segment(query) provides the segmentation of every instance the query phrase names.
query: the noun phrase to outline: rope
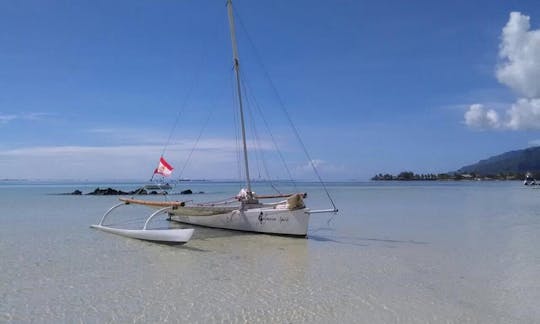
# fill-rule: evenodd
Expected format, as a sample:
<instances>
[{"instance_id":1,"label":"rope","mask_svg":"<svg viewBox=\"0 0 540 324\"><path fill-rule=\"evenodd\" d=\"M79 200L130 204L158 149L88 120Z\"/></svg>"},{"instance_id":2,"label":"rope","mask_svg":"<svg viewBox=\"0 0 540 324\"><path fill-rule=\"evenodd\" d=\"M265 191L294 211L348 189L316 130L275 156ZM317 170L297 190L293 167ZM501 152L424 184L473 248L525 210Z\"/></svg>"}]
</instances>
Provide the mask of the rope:
<instances>
[{"instance_id":1,"label":"rope","mask_svg":"<svg viewBox=\"0 0 540 324\"><path fill-rule=\"evenodd\" d=\"M245 98L245 107L249 116L248 120L250 129L253 134L254 142L254 150L258 175L258 179L261 180L261 161L264 161L263 153L261 149L260 140L258 133L255 126L255 120L251 106L247 96ZM246 88L244 83L241 79L241 85L243 88L243 92L246 93ZM268 174L268 172L265 173Z\"/></svg>"},{"instance_id":2,"label":"rope","mask_svg":"<svg viewBox=\"0 0 540 324\"><path fill-rule=\"evenodd\" d=\"M170 144L173 137L175 131L179 123L181 115L183 114L195 88L197 84L198 85L202 71L202 67L207 60L208 56L209 41L205 41L202 46L203 48L203 55L200 56L200 60L196 66L196 70L191 81L187 92L181 105L168 136L167 140L163 148L161 153L161 157L164 156ZM214 33L217 34L217 25L218 19L213 19L215 22L214 28ZM155 174L153 174L151 180L153 180Z\"/></svg>"},{"instance_id":3,"label":"rope","mask_svg":"<svg viewBox=\"0 0 540 324\"><path fill-rule=\"evenodd\" d=\"M238 172L237 177L241 182L243 178L241 158L240 137L240 131L238 126L240 123L237 109L235 108L237 105L237 99L235 91L234 73L230 73L230 84L232 103L233 112L234 120L234 128L235 126L234 132L235 138L236 152L235 150L237 171Z\"/></svg>"},{"instance_id":4,"label":"rope","mask_svg":"<svg viewBox=\"0 0 540 324\"><path fill-rule=\"evenodd\" d=\"M253 100L258 111L269 135L281 161L293 186L296 190L298 190L297 185L294 179L293 178L287 163L277 143L266 118L260 105L254 96L252 96L252 100ZM247 80L248 79L243 76L243 77L247 82ZM246 87L248 86L246 81Z\"/></svg>"},{"instance_id":5,"label":"rope","mask_svg":"<svg viewBox=\"0 0 540 324\"><path fill-rule=\"evenodd\" d=\"M194 144L190 151L186 160L183 165L181 170L179 174L179 180L181 180L185 169L190 162L193 154L198 145L203 134L211 118L215 106L212 106L212 107L202 127Z\"/></svg>"},{"instance_id":6,"label":"rope","mask_svg":"<svg viewBox=\"0 0 540 324\"><path fill-rule=\"evenodd\" d=\"M250 125L254 134L257 147L256 153L260 153L260 157L257 155L261 162L267 179L270 185L277 193L281 193L274 184L270 175L268 166L266 162L265 156L260 144L261 141L255 126L255 121L254 114L251 108L251 104L250 99L247 95L250 93L247 86L247 80L242 74L242 85L244 89L244 93L246 94L246 101L248 104L248 111L252 122ZM274 145L277 151L281 157L281 152L274 141ZM258 108L255 98L252 95L251 99L252 98L255 103L255 107ZM263 120L265 120L260 109L258 109L259 113L260 113ZM285 163L285 167L288 172L288 169ZM267 128L270 134L271 133L268 127ZM257 163L258 168L260 163ZM259 171L259 178L260 176L260 169Z\"/></svg>"},{"instance_id":7,"label":"rope","mask_svg":"<svg viewBox=\"0 0 540 324\"><path fill-rule=\"evenodd\" d=\"M255 56L257 60L264 72L265 76L269 83L272 90L278 101L279 105L286 117L293 131L305 154L308 159L311 166L315 174L323 188L329 200L332 205L334 210L337 212L337 208L323 180L314 164L312 159L307 149L300 136L298 131L293 122L285 106L283 101L276 88L264 64L261 59L255 46L240 17L235 11L237 17L241 27L247 37L248 41L253 49Z\"/></svg>"}]
</instances>

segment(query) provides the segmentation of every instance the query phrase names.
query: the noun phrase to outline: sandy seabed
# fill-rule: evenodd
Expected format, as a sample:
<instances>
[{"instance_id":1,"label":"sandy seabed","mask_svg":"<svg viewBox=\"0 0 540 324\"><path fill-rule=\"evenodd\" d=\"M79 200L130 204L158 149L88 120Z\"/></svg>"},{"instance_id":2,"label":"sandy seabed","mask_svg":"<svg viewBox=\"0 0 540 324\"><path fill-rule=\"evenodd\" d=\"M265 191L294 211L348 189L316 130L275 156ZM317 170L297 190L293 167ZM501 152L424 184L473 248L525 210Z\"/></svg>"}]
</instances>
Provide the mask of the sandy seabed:
<instances>
[{"instance_id":1,"label":"sandy seabed","mask_svg":"<svg viewBox=\"0 0 540 324\"><path fill-rule=\"evenodd\" d=\"M17 323L135 322L230 323L422 323L539 323L540 316L540 190L528 190L515 181L506 183L336 184L329 186L341 211L328 225L329 215L312 215L308 239L303 239L199 228L190 242L178 247L134 240L90 229L89 225L97 222L106 209L115 203L115 197L59 196L47 194L68 191L65 186L0 186L0 322ZM229 184L200 183L201 191L218 193L238 190ZM132 227L146 215L146 209L119 213L117 221L133 218ZM310 188L308 203L315 207L325 205L323 192ZM182 226L164 221L155 222L155 227Z\"/></svg>"}]
</instances>

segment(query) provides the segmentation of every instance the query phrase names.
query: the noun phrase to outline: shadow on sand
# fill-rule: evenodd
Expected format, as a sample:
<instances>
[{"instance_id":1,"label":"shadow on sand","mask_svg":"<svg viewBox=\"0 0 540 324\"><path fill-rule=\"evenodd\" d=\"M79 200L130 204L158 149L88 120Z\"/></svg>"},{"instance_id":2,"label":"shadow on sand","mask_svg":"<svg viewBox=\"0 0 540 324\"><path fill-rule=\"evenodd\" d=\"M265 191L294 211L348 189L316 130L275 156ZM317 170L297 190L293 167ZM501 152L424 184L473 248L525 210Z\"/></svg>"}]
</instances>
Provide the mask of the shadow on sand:
<instances>
[{"instance_id":1,"label":"shadow on sand","mask_svg":"<svg viewBox=\"0 0 540 324\"><path fill-rule=\"evenodd\" d=\"M335 231L335 229L328 227L322 227L313 230L312 233L318 233L316 234L309 234L308 239L321 242L332 242L342 244L347 244L359 246L369 246L369 242L389 243L394 244L412 244L423 245L430 244L427 242L411 240L398 240L382 238L374 238L358 237L347 235L341 235ZM319 232L333 232L328 235L320 235Z\"/></svg>"}]
</instances>

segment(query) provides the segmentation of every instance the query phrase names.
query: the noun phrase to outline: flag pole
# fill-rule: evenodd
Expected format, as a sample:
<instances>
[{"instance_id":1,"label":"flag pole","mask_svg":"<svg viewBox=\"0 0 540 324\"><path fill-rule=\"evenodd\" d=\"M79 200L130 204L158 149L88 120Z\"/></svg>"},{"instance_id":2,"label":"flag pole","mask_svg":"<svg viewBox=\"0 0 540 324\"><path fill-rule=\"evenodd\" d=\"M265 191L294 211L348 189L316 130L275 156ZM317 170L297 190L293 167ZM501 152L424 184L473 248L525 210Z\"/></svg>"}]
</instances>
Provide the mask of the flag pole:
<instances>
[{"instance_id":1,"label":"flag pole","mask_svg":"<svg viewBox=\"0 0 540 324\"><path fill-rule=\"evenodd\" d=\"M150 182L152 182L154 177L156 173L156 171L160 164L161 158L163 158L163 155L161 155L159 161L158 159L158 163L151 177Z\"/></svg>"}]
</instances>

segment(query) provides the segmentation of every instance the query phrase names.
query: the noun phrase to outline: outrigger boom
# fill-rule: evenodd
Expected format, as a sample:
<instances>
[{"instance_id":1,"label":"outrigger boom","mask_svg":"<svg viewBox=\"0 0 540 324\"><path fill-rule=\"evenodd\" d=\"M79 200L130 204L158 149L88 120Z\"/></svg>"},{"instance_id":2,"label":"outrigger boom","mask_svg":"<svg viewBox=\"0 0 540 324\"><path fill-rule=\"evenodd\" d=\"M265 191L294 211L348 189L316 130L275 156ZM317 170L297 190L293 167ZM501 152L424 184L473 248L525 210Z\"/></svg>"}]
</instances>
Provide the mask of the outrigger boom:
<instances>
[{"instance_id":1,"label":"outrigger boom","mask_svg":"<svg viewBox=\"0 0 540 324\"><path fill-rule=\"evenodd\" d=\"M166 213L174 209L183 204L183 202L150 202L146 201L147 204L151 204L155 207L157 206L162 207L150 215L146 220L142 229L141 230L123 229L104 226L103 223L108 215L114 210L122 206L128 205L132 203L141 203L142 201L134 199L120 198L122 202L110 208L103 216L99 224L90 226L93 228L107 232L132 238L150 241L180 244L188 242L193 234L194 229L147 229L149 222L155 217L161 214Z\"/></svg>"}]
</instances>

